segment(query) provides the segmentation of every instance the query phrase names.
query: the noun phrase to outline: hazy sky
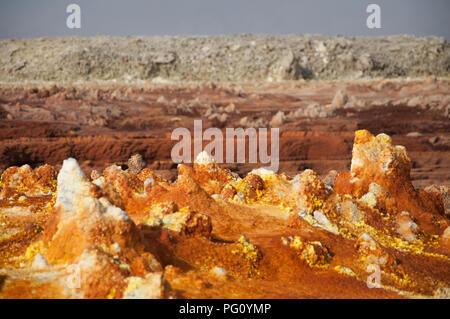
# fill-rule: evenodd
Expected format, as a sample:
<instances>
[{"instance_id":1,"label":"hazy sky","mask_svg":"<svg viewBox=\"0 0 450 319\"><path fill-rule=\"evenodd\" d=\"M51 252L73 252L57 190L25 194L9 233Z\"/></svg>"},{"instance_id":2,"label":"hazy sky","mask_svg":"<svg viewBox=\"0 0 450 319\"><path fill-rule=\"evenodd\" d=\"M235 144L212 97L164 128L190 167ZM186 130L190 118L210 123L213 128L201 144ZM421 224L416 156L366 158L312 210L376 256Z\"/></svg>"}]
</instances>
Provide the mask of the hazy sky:
<instances>
[{"instance_id":1,"label":"hazy sky","mask_svg":"<svg viewBox=\"0 0 450 319\"><path fill-rule=\"evenodd\" d=\"M278 34L296 34L311 33L331 35L371 35L376 36L393 34L434 35L450 39L450 0L269 0L69 0L0 0L0 38L47 37L51 36L108 34L113 35L195 35L218 34L251 33ZM382 29L367 29L366 24L366 6L371 3L380 4ZM69 3L75 3L81 6L81 29L69 29L66 25L67 14L65 9Z\"/></svg>"}]
</instances>

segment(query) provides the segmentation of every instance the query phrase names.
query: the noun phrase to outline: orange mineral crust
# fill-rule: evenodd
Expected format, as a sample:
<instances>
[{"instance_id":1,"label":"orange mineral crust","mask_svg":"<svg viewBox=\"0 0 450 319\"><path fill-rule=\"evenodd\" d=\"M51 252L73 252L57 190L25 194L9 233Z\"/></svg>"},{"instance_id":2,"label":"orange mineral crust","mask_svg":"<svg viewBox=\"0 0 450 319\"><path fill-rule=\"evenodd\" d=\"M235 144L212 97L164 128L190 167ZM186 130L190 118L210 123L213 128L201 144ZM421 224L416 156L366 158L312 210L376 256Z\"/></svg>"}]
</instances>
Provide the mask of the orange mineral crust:
<instances>
[{"instance_id":1,"label":"orange mineral crust","mask_svg":"<svg viewBox=\"0 0 450 319\"><path fill-rule=\"evenodd\" d=\"M150 169L139 156L132 157L126 168L115 165L107 167L101 172L93 171L89 179L74 158L65 159L59 171L47 164L33 169L28 165L8 168L2 173L0 187L0 298L448 298L450 293L450 233L448 213L448 188L440 185L416 190L410 179L411 161L404 147L395 145L387 134L372 135L367 129L355 131L350 172L333 172L323 179L311 169L300 171L295 176L279 175L265 168L254 169L243 178L218 164L205 152L200 153L193 165L178 164L176 181L167 180Z\"/></svg>"}]
</instances>

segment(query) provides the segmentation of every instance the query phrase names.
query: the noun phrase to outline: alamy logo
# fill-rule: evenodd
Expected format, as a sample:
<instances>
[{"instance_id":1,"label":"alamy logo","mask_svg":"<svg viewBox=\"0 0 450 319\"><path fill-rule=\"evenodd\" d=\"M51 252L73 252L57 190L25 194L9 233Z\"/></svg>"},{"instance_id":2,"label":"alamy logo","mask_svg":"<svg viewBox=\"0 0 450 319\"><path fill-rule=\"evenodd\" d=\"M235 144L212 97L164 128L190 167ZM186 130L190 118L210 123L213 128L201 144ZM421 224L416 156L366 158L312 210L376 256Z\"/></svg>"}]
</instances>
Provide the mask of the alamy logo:
<instances>
[{"instance_id":1,"label":"alamy logo","mask_svg":"<svg viewBox=\"0 0 450 319\"><path fill-rule=\"evenodd\" d=\"M367 267L366 272L371 273L367 278L366 283L368 288L381 288L381 273L380 266L376 264L369 264Z\"/></svg>"},{"instance_id":2,"label":"alamy logo","mask_svg":"<svg viewBox=\"0 0 450 319\"><path fill-rule=\"evenodd\" d=\"M381 28L381 9L379 5L375 4L369 4L367 7L366 12L370 14L366 20L366 24L369 29L372 29L377 28L377 29Z\"/></svg>"},{"instance_id":3,"label":"alamy logo","mask_svg":"<svg viewBox=\"0 0 450 319\"><path fill-rule=\"evenodd\" d=\"M81 28L81 9L79 5L75 4L71 4L67 6L66 11L66 12L71 14L67 17L66 23L67 27L71 29L77 28L77 29Z\"/></svg>"},{"instance_id":4,"label":"alamy logo","mask_svg":"<svg viewBox=\"0 0 450 319\"><path fill-rule=\"evenodd\" d=\"M81 273L80 266L76 264L72 264L67 267L67 271L69 274L66 279L65 282L67 288L72 289L77 289L81 288Z\"/></svg>"},{"instance_id":5,"label":"alamy logo","mask_svg":"<svg viewBox=\"0 0 450 319\"><path fill-rule=\"evenodd\" d=\"M259 128L258 130L254 128L225 128L225 144L222 131L218 128L209 128L202 132L202 120L194 120L194 135L193 139L194 151L194 159L200 152L204 151L212 156L217 163L224 163L224 146L226 149L225 163L245 163L246 157L246 141L248 138L248 155L249 163L258 163L258 154L260 164L270 164L269 169L275 172L278 172L279 158L279 128L271 128L270 133L270 156L268 153L268 142L269 140L267 128ZM180 141L172 148L171 155L172 160L176 163L191 163L192 155L191 149L192 143L191 132L186 128L176 128L171 135L171 139ZM210 141L202 151L203 140ZM235 154L235 138L236 142L236 157Z\"/></svg>"}]
</instances>

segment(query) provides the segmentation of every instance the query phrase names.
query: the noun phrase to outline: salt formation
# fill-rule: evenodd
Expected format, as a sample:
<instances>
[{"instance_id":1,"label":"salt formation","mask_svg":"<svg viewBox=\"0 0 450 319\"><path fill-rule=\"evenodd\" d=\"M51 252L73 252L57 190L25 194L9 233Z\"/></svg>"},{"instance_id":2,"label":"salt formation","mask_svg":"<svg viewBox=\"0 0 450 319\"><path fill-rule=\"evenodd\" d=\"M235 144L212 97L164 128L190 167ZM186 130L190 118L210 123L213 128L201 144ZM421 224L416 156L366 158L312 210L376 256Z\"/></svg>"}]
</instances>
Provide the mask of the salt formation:
<instances>
[{"instance_id":1,"label":"salt formation","mask_svg":"<svg viewBox=\"0 0 450 319\"><path fill-rule=\"evenodd\" d=\"M160 299L164 297L163 280L161 273L151 273L147 274L145 278L137 277L130 277L126 279L128 285L124 293L124 299Z\"/></svg>"},{"instance_id":2,"label":"salt formation","mask_svg":"<svg viewBox=\"0 0 450 319\"><path fill-rule=\"evenodd\" d=\"M179 164L177 182L168 182L148 168L126 169L113 165L95 175L91 183L74 158L65 159L57 177L55 169L47 165L34 169L29 166L7 168L1 177L0 222L0 278L6 278L0 290L0 297L36 297L37 292L55 298L84 298L259 297L294 294L303 289L333 292L333 296L438 297L450 286L449 257L450 235L448 218L445 213L446 189L437 186L417 191L410 182L411 162L403 147L393 145L390 137L384 134L375 136L364 130L356 132L350 172L330 172L324 182L314 170L306 169L293 178L262 168L253 170L242 178L223 168L206 152L199 153L193 166ZM368 268L381 270L381 289L369 290L365 285ZM328 283L343 281L352 289L345 291Z\"/></svg>"},{"instance_id":3,"label":"salt formation","mask_svg":"<svg viewBox=\"0 0 450 319\"><path fill-rule=\"evenodd\" d=\"M355 141L352 154L351 171L339 174L335 183L335 189L337 193L350 194L373 206L378 202L382 211L387 209L387 213L394 214L405 210L414 219L421 222L423 229L436 233L431 230L440 224L439 233L443 231L447 222L443 216L444 212L441 198L436 200L434 195L421 190L415 190L410 179L411 162L403 146L394 146L390 137L385 134L375 136L365 130L355 132Z\"/></svg>"},{"instance_id":4,"label":"salt formation","mask_svg":"<svg viewBox=\"0 0 450 319\"><path fill-rule=\"evenodd\" d=\"M140 262L144 265L144 271L150 272L156 261L154 257L148 254L145 259L138 253L144 249L140 238L140 234L134 223L126 213L118 207L114 206L103 196L99 188L86 178L75 159L70 158L65 160L57 178L57 195L53 214L50 218L43 241L42 248L34 258L33 265L41 268L45 265L44 256L51 265L72 264L78 265L80 270L80 288L86 298L101 298L106 296L114 286L121 285L122 281L132 273L141 273L142 269L137 269ZM157 264L156 269L162 268Z\"/></svg>"},{"instance_id":5,"label":"salt formation","mask_svg":"<svg viewBox=\"0 0 450 319\"><path fill-rule=\"evenodd\" d=\"M210 165L215 163L215 161L213 157L209 155L206 151L201 151L197 156L194 163L200 165Z\"/></svg>"}]
</instances>

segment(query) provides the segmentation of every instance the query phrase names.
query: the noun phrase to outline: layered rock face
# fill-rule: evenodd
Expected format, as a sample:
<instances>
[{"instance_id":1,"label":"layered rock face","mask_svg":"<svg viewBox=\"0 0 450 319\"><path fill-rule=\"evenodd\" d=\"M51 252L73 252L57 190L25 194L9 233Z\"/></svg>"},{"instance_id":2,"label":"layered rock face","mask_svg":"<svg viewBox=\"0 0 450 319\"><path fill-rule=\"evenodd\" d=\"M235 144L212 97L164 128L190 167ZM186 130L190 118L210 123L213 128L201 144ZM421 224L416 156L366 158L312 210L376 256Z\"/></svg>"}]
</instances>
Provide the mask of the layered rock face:
<instances>
[{"instance_id":1,"label":"layered rock face","mask_svg":"<svg viewBox=\"0 0 450 319\"><path fill-rule=\"evenodd\" d=\"M365 130L355 132L350 172L331 172L323 181L314 171L307 169L292 177L262 169L253 170L243 178L220 166L205 152L200 153L193 166L179 164L176 182L166 181L148 168L139 156L132 156L128 170L114 165L87 178L74 158L65 159L59 172L47 165L33 169L27 165L9 168L2 174L0 188L0 296L6 298L172 298L291 297L366 298L441 297L450 286L450 269L449 220L444 206L445 194L439 186L417 191L410 182L411 162L404 147L392 145L391 138L383 133L375 136ZM378 271L379 279L374 290L367 282L372 271Z\"/></svg>"}]
</instances>

